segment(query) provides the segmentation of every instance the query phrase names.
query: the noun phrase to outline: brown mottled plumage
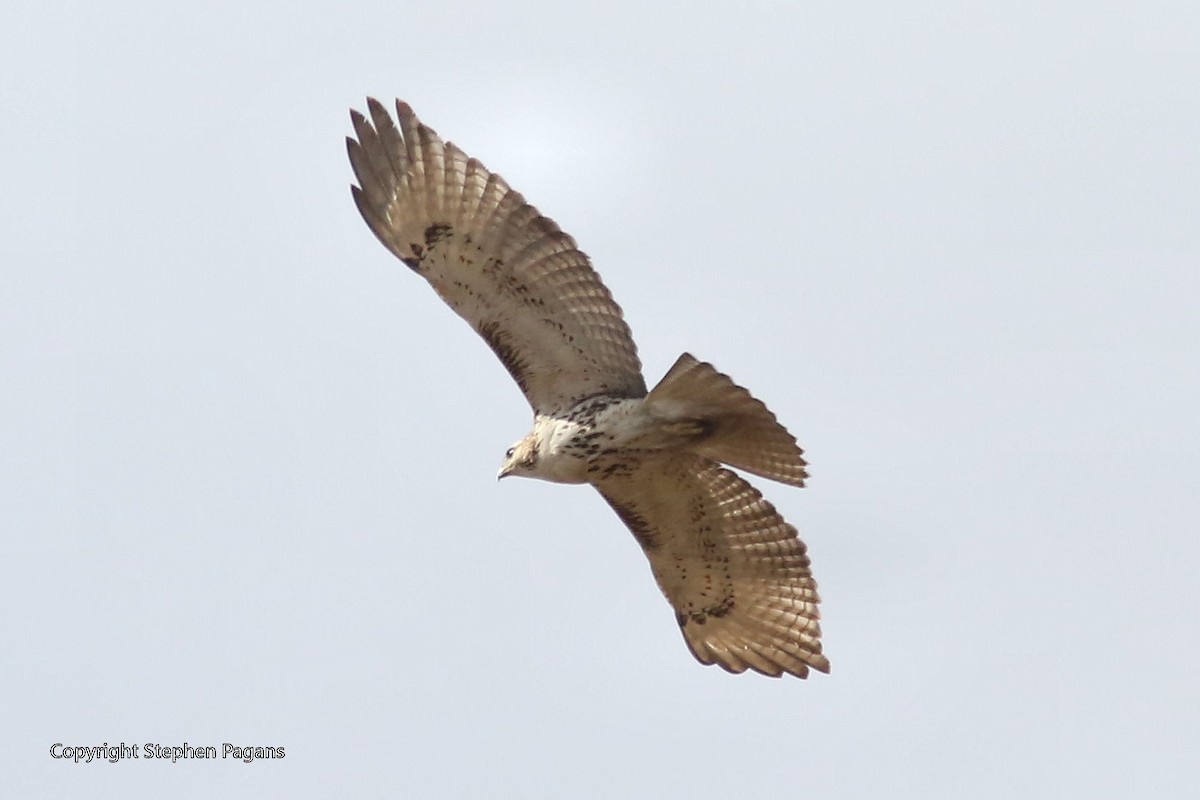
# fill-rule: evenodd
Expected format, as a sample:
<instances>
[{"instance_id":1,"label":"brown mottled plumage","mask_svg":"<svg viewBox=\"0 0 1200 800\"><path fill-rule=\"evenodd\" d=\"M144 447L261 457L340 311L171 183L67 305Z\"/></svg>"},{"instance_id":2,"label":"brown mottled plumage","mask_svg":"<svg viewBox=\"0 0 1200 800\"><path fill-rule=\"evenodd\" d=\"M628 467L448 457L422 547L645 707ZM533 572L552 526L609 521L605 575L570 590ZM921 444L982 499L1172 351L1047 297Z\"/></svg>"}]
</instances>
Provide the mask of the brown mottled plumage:
<instances>
[{"instance_id":1,"label":"brown mottled plumage","mask_svg":"<svg viewBox=\"0 0 1200 800\"><path fill-rule=\"evenodd\" d=\"M635 346L620 309L574 241L495 175L421 123L406 104L396 101L398 127L380 103L368 100L370 119L352 111L356 138L347 138L348 152L359 184L351 189L361 214L382 243L420 276L487 342L522 390L534 411L534 429L507 452L501 474L594 485L637 539L696 659L730 671L806 677L809 669L830 670L821 650L817 593L804 543L760 493L720 463L799 487L807 476L801 449L765 405L712 366L685 353L648 394Z\"/></svg>"}]
</instances>

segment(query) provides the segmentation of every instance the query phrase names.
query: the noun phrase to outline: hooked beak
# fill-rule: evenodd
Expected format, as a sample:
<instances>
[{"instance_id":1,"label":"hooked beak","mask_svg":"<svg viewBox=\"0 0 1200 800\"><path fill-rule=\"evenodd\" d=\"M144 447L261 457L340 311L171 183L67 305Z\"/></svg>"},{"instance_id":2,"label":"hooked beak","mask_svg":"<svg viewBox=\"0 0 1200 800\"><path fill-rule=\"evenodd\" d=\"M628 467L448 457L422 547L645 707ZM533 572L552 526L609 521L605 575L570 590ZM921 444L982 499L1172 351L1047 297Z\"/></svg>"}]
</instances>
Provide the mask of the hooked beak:
<instances>
[{"instance_id":1,"label":"hooked beak","mask_svg":"<svg viewBox=\"0 0 1200 800\"><path fill-rule=\"evenodd\" d=\"M497 475L497 481L511 474L511 468L507 465L500 469Z\"/></svg>"}]
</instances>

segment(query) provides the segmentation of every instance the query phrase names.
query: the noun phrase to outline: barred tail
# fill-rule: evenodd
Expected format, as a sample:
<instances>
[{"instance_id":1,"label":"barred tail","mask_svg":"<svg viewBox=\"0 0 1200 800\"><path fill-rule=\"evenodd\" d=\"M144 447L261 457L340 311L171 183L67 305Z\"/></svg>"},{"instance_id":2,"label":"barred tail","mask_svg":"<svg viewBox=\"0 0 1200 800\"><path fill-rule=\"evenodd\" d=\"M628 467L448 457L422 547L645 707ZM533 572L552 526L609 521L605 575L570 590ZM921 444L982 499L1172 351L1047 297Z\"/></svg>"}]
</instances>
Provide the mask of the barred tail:
<instances>
[{"instance_id":1,"label":"barred tail","mask_svg":"<svg viewBox=\"0 0 1200 800\"><path fill-rule=\"evenodd\" d=\"M653 416L672 426L694 431L691 449L698 454L760 476L797 486L803 486L807 475L802 449L764 404L711 365L684 353L646 398L646 407Z\"/></svg>"}]
</instances>

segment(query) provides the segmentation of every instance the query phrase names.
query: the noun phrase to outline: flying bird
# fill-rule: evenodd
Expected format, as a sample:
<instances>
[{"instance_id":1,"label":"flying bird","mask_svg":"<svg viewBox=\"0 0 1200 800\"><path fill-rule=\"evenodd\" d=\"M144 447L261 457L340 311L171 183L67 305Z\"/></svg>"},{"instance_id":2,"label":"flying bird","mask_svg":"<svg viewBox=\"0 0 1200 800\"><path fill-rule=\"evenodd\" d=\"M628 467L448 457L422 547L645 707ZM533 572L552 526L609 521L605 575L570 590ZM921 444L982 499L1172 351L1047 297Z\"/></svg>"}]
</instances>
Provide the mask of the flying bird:
<instances>
[{"instance_id":1,"label":"flying bird","mask_svg":"<svg viewBox=\"0 0 1200 800\"><path fill-rule=\"evenodd\" d=\"M573 239L498 176L421 122L407 104L397 100L395 122L378 100L368 99L369 118L352 110L353 137L347 137L348 155L358 182L351 193L365 221L384 246L431 285L438 295L486 341L523 392L535 415L531 432L507 450L499 474L594 486L636 538L696 660L737 673L750 669L768 675L806 677L810 669L830 671L820 640L818 596L804 542L761 493L723 464L799 488L808 476L801 448L764 404L711 365L684 353L649 392L630 330L616 302Z\"/></svg>"}]
</instances>

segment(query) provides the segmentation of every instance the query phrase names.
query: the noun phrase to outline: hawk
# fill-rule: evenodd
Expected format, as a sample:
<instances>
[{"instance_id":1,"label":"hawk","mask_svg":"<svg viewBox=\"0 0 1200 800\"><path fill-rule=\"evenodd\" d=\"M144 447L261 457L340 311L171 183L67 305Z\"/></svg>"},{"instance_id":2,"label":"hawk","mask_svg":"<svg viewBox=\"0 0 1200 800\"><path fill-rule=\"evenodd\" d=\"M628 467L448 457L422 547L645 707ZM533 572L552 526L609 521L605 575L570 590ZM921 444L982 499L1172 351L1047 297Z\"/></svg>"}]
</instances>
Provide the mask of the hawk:
<instances>
[{"instance_id":1,"label":"hawk","mask_svg":"<svg viewBox=\"0 0 1200 800\"><path fill-rule=\"evenodd\" d=\"M737 674L750 669L766 675L806 677L810 669L830 671L820 640L818 596L804 542L760 492L722 464L797 487L808 477L801 448L764 404L711 365L684 353L654 388L647 391L635 345L621 310L574 240L496 175L422 123L407 104L397 100L395 122L378 100L368 99L369 118L352 110L353 137L347 137L348 155L358 182L351 192L363 219L385 247L430 284L440 297L488 343L522 391L534 411L533 430L507 450L499 477L511 475L594 486L636 538L695 658Z\"/></svg>"}]
</instances>

